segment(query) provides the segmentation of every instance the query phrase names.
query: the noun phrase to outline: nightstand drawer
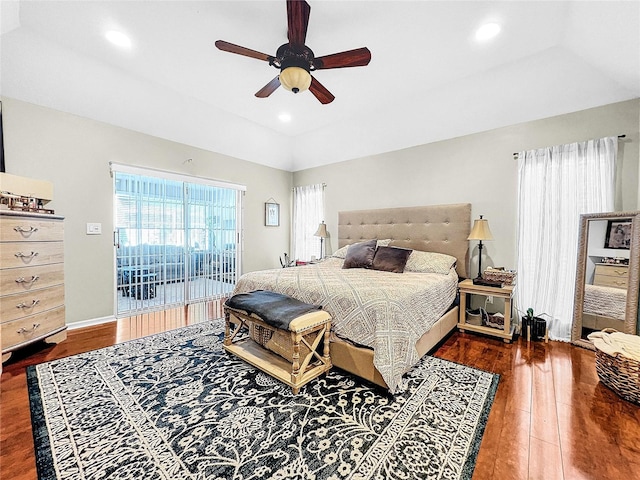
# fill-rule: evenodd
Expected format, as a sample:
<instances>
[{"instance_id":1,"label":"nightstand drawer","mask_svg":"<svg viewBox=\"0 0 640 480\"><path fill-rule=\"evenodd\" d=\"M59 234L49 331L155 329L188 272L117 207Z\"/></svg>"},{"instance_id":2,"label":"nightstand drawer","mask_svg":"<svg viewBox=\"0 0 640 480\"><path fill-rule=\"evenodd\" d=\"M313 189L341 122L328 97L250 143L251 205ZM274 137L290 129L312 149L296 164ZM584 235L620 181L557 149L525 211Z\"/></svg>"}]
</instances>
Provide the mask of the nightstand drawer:
<instances>
[{"instance_id":1,"label":"nightstand drawer","mask_svg":"<svg viewBox=\"0 0 640 480\"><path fill-rule=\"evenodd\" d=\"M0 244L0 264L3 269L8 268L33 266L57 263L62 263L64 259L64 246L63 242L11 242Z\"/></svg>"},{"instance_id":2,"label":"nightstand drawer","mask_svg":"<svg viewBox=\"0 0 640 480\"><path fill-rule=\"evenodd\" d=\"M628 277L619 277L604 275L600 275L596 274L593 284L599 286L604 286L627 289L628 285Z\"/></svg>"},{"instance_id":3,"label":"nightstand drawer","mask_svg":"<svg viewBox=\"0 0 640 480\"><path fill-rule=\"evenodd\" d=\"M629 267L624 265L607 265L597 264L595 267L595 275L597 276L602 275L616 277L628 277Z\"/></svg>"},{"instance_id":4,"label":"nightstand drawer","mask_svg":"<svg viewBox=\"0 0 640 480\"><path fill-rule=\"evenodd\" d=\"M0 324L2 343L2 353L18 348L24 344L29 343L48 336L55 332L65 328L65 310L64 305L60 307L16 320Z\"/></svg>"},{"instance_id":5,"label":"nightstand drawer","mask_svg":"<svg viewBox=\"0 0 640 480\"><path fill-rule=\"evenodd\" d=\"M64 263L39 266L35 268L31 267L27 267L7 269L0 269L0 291L4 295L9 295L17 293L26 292L64 283Z\"/></svg>"},{"instance_id":6,"label":"nightstand drawer","mask_svg":"<svg viewBox=\"0 0 640 480\"><path fill-rule=\"evenodd\" d=\"M53 287L35 290L28 292L0 297L0 318L2 322L12 321L27 316L36 314L64 305L64 285L59 285Z\"/></svg>"},{"instance_id":7,"label":"nightstand drawer","mask_svg":"<svg viewBox=\"0 0 640 480\"><path fill-rule=\"evenodd\" d=\"M62 241L64 237L63 222L55 220L36 219L29 217L0 217L0 241L5 242L15 242L52 241Z\"/></svg>"}]
</instances>

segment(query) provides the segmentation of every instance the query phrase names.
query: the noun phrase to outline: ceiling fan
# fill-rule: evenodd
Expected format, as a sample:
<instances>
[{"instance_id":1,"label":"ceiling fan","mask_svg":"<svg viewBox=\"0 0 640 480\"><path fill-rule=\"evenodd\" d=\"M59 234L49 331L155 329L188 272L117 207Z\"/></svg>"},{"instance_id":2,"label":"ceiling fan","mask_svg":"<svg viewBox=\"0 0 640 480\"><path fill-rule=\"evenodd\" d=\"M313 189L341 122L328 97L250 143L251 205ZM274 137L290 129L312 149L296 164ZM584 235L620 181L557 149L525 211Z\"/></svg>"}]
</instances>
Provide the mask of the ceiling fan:
<instances>
[{"instance_id":1,"label":"ceiling fan","mask_svg":"<svg viewBox=\"0 0 640 480\"><path fill-rule=\"evenodd\" d=\"M280 74L272 80L255 94L256 97L265 98L269 96L281 85L288 90L296 93L309 89L314 96L323 104L327 104L333 101L335 97L310 74L315 70L362 66L367 66L371 59L371 52L365 47L315 58L313 51L305 45L305 41L311 8L305 0L287 0L288 34L288 42L278 48L275 57L221 40L217 40L215 44L218 49L232 53L266 61L272 66L280 70Z\"/></svg>"}]
</instances>

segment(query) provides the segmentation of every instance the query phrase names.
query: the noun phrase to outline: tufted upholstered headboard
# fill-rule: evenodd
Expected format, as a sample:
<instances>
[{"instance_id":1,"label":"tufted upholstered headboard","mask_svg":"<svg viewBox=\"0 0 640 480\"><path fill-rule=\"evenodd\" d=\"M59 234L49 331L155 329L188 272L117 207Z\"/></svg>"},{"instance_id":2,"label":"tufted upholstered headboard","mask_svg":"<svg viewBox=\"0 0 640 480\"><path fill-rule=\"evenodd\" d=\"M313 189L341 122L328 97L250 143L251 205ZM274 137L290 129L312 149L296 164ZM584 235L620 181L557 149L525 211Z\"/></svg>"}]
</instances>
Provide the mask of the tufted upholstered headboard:
<instances>
[{"instance_id":1,"label":"tufted upholstered headboard","mask_svg":"<svg viewBox=\"0 0 640 480\"><path fill-rule=\"evenodd\" d=\"M459 277L468 278L469 243L467 239L471 228L471 204L450 204L443 205L365 210L338 212L338 247L370 239L392 239L391 245L405 248L449 254L457 258L456 269Z\"/></svg>"}]
</instances>

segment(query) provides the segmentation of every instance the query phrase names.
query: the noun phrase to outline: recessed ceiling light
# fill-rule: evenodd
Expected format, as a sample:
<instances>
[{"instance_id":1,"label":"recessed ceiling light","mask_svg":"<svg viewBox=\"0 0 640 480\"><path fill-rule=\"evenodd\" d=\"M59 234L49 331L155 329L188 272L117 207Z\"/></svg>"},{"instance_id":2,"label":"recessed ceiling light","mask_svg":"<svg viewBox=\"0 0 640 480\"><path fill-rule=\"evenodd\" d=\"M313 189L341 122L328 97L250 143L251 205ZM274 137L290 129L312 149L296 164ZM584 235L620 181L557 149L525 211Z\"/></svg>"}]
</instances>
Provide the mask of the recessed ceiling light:
<instances>
[{"instance_id":1,"label":"recessed ceiling light","mask_svg":"<svg viewBox=\"0 0 640 480\"><path fill-rule=\"evenodd\" d=\"M476 32L476 40L481 41L485 41L490 39L496 36L500 32L501 28L497 23L488 23L481 26Z\"/></svg>"},{"instance_id":2,"label":"recessed ceiling light","mask_svg":"<svg viewBox=\"0 0 640 480\"><path fill-rule=\"evenodd\" d=\"M114 30L109 30L105 35L108 40L115 45L120 47L129 48L131 47L131 41L129 37L125 34L123 32Z\"/></svg>"},{"instance_id":3,"label":"recessed ceiling light","mask_svg":"<svg viewBox=\"0 0 640 480\"><path fill-rule=\"evenodd\" d=\"M291 121L292 118L290 114L286 113L283 113L278 116L278 118L283 122L287 122Z\"/></svg>"}]
</instances>

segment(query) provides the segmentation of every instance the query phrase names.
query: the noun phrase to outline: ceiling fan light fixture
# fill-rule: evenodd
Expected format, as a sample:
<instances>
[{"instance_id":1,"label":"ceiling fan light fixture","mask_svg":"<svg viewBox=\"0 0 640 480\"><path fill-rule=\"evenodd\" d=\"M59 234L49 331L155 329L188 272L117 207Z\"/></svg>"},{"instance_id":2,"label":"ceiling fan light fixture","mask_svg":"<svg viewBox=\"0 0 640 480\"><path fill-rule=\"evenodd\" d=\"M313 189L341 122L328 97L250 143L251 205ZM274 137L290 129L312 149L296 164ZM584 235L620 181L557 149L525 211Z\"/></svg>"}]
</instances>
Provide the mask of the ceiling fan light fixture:
<instances>
[{"instance_id":1,"label":"ceiling fan light fixture","mask_svg":"<svg viewBox=\"0 0 640 480\"><path fill-rule=\"evenodd\" d=\"M295 93L301 92L309 89L311 82L311 76L309 72L303 68L295 66L290 66L282 70L279 76L280 84L286 89Z\"/></svg>"}]
</instances>

